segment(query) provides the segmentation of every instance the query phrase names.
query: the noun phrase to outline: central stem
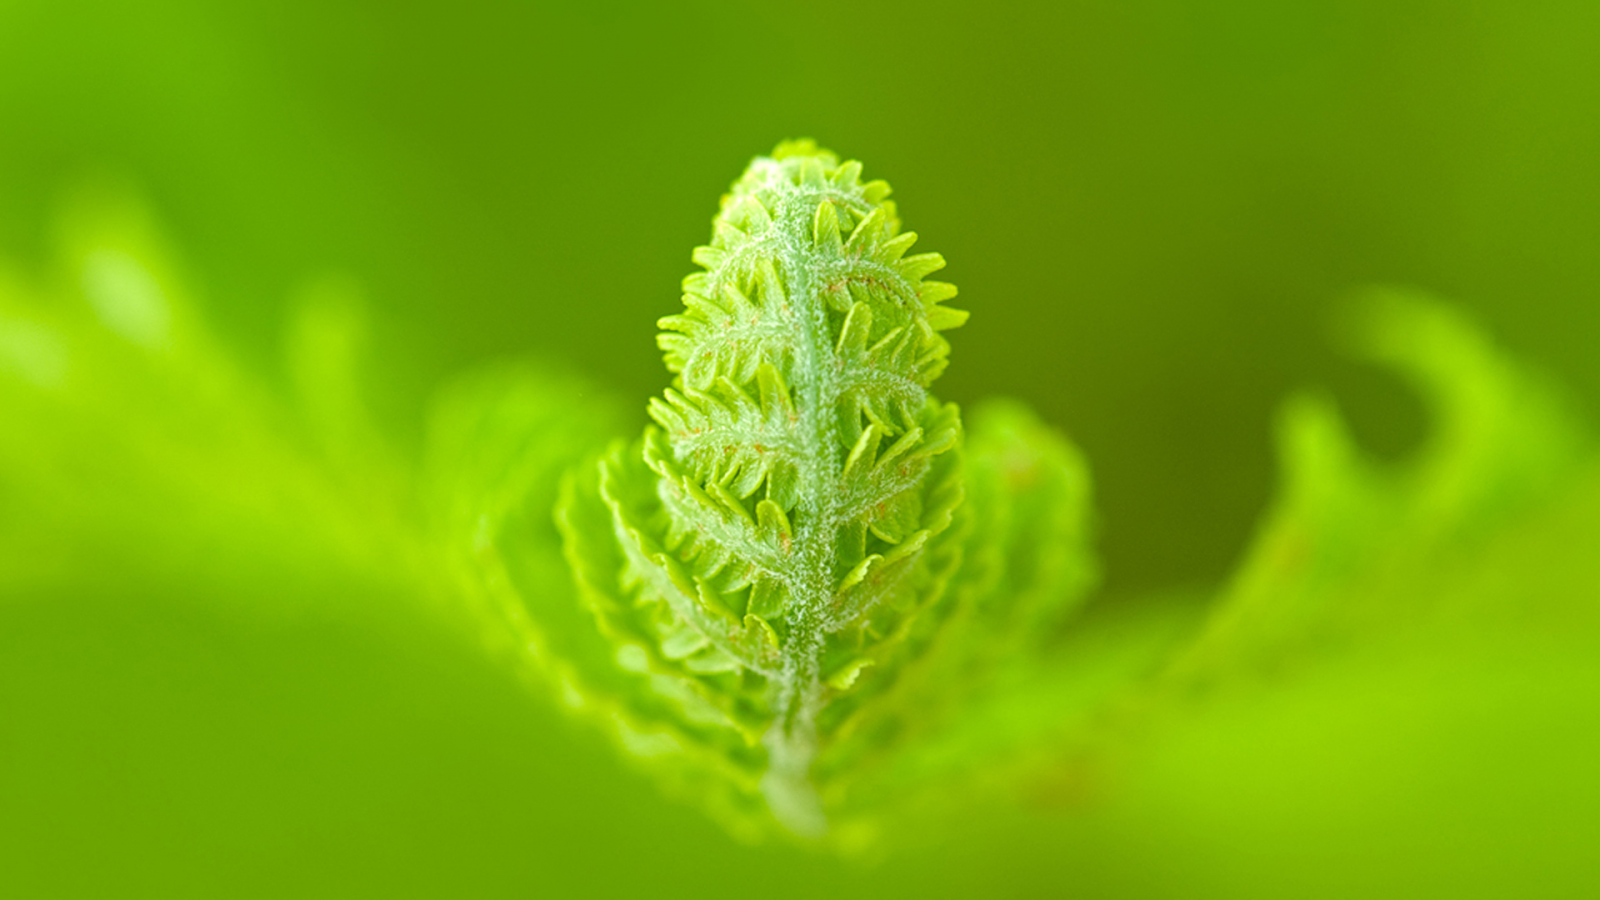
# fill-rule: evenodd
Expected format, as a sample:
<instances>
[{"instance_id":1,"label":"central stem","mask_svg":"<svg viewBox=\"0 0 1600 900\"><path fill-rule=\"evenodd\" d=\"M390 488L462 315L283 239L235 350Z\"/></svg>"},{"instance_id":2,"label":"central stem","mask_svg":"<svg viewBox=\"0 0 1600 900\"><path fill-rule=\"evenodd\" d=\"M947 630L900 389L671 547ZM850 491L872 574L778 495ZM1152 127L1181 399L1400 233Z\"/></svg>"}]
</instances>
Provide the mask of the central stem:
<instances>
[{"instance_id":1,"label":"central stem","mask_svg":"<svg viewBox=\"0 0 1600 900\"><path fill-rule=\"evenodd\" d=\"M787 652L778 697L778 717L767 733L764 742L768 751L768 769L762 780L761 787L774 816L797 835L819 838L826 830L827 823L814 787L810 780L810 767L816 751L815 719L821 696L819 672L820 640L818 636L813 649L795 647L795 652Z\"/></svg>"},{"instance_id":2,"label":"central stem","mask_svg":"<svg viewBox=\"0 0 1600 900\"><path fill-rule=\"evenodd\" d=\"M811 275L814 264L810 221L817 199L810 191L798 190L785 196L773 225L782 231L777 257L797 330L794 381L801 442L804 452L796 519L796 542L799 558L791 588L781 676L776 688L776 719L765 738L770 763L761 787L775 816L798 835L818 836L827 828L820 801L810 780L810 768L816 752L816 718L822 697L820 665L827 609L833 597L840 456L834 410L838 395L838 375L827 311Z\"/></svg>"}]
</instances>

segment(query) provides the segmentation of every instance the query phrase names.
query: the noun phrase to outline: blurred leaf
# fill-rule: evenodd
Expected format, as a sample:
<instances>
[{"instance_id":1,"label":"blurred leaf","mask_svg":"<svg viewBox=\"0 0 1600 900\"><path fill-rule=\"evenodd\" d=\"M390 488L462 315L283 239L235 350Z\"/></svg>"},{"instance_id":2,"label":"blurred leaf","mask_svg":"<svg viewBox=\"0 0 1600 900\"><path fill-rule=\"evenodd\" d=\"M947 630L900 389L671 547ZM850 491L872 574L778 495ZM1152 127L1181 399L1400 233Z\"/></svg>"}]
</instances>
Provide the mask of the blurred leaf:
<instances>
[{"instance_id":1,"label":"blurred leaf","mask_svg":"<svg viewBox=\"0 0 1600 900\"><path fill-rule=\"evenodd\" d=\"M297 411L239 365L207 332L172 259L141 205L123 191L90 186L65 208L59 231L60 263L36 288L16 274L0 284L0 395L6 427L0 430L0 476L5 502L0 519L12 555L0 569L0 578L14 583L43 578L77 580L111 575L119 565L141 571L176 573L251 593L256 572L284 568L317 578L331 568L387 583L419 565L417 535L408 517L409 491L398 463L366 428L357 408L353 357L325 366L316 355L349 357L348 321L326 316L301 320L293 353L307 406L329 440L315 439Z\"/></svg>"},{"instance_id":2,"label":"blurred leaf","mask_svg":"<svg viewBox=\"0 0 1600 900\"><path fill-rule=\"evenodd\" d=\"M1329 398L1305 394L1287 403L1279 423L1281 490L1243 564L1223 594L1202 635L1175 666L1174 677L1199 680L1226 679L1236 669L1287 664L1320 648L1402 630L1407 637L1444 628L1489 629L1536 607L1586 620L1592 614L1597 583L1582 565L1585 535L1575 533L1551 548L1572 550L1566 590L1540 597L1515 582L1548 568L1512 557L1501 560L1518 574L1489 581L1482 569L1522 527L1572 497L1594 463L1588 432L1563 392L1536 372L1500 352L1479 329L1443 304L1411 294L1387 291L1367 295L1352 314L1351 333L1358 353L1395 368L1421 394L1430 416L1430 437L1415 457L1392 465L1373 460L1356 448Z\"/></svg>"}]
</instances>

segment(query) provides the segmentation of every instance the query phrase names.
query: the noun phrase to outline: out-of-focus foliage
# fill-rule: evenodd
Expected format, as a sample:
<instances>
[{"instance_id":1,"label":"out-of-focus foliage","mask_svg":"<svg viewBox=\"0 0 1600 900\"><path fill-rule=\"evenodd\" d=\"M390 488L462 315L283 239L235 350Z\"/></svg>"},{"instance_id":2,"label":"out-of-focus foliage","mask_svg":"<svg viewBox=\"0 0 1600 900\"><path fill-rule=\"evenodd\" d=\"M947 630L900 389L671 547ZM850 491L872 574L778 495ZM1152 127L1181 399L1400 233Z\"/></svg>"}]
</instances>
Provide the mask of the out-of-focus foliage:
<instances>
[{"instance_id":1,"label":"out-of-focus foliage","mask_svg":"<svg viewBox=\"0 0 1600 900\"><path fill-rule=\"evenodd\" d=\"M1597 569L1577 543L1550 549L1568 562L1501 560L1514 571L1496 573L1483 569L1497 542L1551 502L1561 502L1593 469L1591 443L1568 398L1545 380L1502 356L1481 332L1442 305L1402 294L1380 292L1367 296L1354 315L1355 346L1363 355L1394 368L1425 400L1430 435L1414 457L1399 463L1377 463L1358 450L1330 399L1315 395L1296 397L1279 416L1279 454L1283 470L1278 497L1253 548L1222 597L1209 625L1179 669L1201 681L1226 678L1237 669L1292 664L1324 646L1368 639L1381 633L1432 640L1499 634L1555 614L1576 627L1592 621Z\"/></svg>"},{"instance_id":2,"label":"out-of-focus foliage","mask_svg":"<svg viewBox=\"0 0 1600 900\"><path fill-rule=\"evenodd\" d=\"M211 336L144 209L122 191L102 186L87 188L63 209L58 223L56 266L43 273L8 272L0 292L0 388L4 394L5 565L0 574L12 590L35 583L115 572L120 568L177 572L199 581L249 589L252 573L286 569L320 579L335 565L344 576L405 580L416 565L405 515L406 473L373 429L355 382L361 338L361 309L349 286L334 281L313 285L299 301L284 350L292 392L275 392L239 365Z\"/></svg>"}]
</instances>

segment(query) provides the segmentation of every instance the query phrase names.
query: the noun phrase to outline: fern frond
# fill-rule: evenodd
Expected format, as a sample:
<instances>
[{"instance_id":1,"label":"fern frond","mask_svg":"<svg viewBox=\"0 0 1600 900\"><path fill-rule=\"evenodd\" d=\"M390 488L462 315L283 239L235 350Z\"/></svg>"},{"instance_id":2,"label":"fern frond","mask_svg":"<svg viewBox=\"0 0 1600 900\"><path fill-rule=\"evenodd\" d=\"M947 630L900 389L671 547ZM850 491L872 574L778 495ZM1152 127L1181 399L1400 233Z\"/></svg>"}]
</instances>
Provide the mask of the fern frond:
<instances>
[{"instance_id":1,"label":"fern frond","mask_svg":"<svg viewBox=\"0 0 1600 900\"><path fill-rule=\"evenodd\" d=\"M810 770L817 754L834 736L820 720L825 708L872 678L910 634L917 615L938 602L960 560L960 543L951 530L963 497L960 414L927 390L946 364L949 346L939 331L960 325L966 314L942 306L955 288L923 278L945 264L937 254L906 255L917 236L902 231L885 182L861 182L861 166L801 141L756 160L723 200L710 244L694 252L703 270L684 281L684 312L661 319L659 341L675 384L649 406L655 424L637 444L604 457L592 482L609 512L624 568L620 583L589 585L603 629L638 640L649 670L723 712L728 727L766 754L759 796L778 819L798 834L821 834L826 820ZM575 548L592 537L573 533Z\"/></svg>"},{"instance_id":2,"label":"fern frond","mask_svg":"<svg viewBox=\"0 0 1600 900\"><path fill-rule=\"evenodd\" d=\"M1026 636L1059 620L1086 588L1087 478L1075 452L1014 404L991 411L968 458L960 411L930 393L950 354L943 333L967 318L944 304L957 290L925 277L945 265L937 254L908 255L916 235L903 231L887 185L809 142L793 142L754 162L721 203L709 244L693 253L703 270L684 280L683 311L661 319L659 343L674 383L647 406L652 423L636 440L597 447L595 417L549 390L531 406L532 382L460 404L455 426L484 457L450 467L502 481L445 492L469 504L450 526L483 607L498 616L570 706L604 723L629 755L657 772L670 789L691 795L735 833L752 838L773 828L848 845L867 831L878 800L905 792L902 761L934 724L956 717L1010 649L1032 649ZM579 458L556 492L550 478L518 476ZM558 541L571 580L551 581Z\"/></svg>"}]
</instances>

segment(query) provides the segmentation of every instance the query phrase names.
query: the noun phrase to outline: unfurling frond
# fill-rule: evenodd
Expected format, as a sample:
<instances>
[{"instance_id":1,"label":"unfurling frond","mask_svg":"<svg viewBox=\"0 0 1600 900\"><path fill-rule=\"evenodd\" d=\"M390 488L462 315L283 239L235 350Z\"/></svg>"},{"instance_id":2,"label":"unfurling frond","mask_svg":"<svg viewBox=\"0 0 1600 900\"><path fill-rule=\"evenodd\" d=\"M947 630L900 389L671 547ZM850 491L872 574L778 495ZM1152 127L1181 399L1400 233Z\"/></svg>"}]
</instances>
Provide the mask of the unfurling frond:
<instances>
[{"instance_id":1,"label":"unfurling frond","mask_svg":"<svg viewBox=\"0 0 1600 900\"><path fill-rule=\"evenodd\" d=\"M755 161L723 200L710 244L693 253L702 270L684 280L684 310L661 320L660 342L674 385L649 404L653 427L572 476L559 514L585 603L650 702L631 704L631 731L669 734L679 760L702 773L688 781L745 829L775 820L798 835L819 836L851 811L845 789L855 773L844 757L893 751L896 740L863 739L900 718L905 685L929 677L938 662L930 652L945 625L976 616L953 591L971 524L960 412L928 391L946 364L950 347L941 332L964 323L966 313L944 306L956 288L924 278L945 265L938 253L908 254L917 236L903 231L886 183L860 180L862 168L806 142L792 142ZM1058 594L1075 593L1082 585L1061 583Z\"/></svg>"}]
</instances>

